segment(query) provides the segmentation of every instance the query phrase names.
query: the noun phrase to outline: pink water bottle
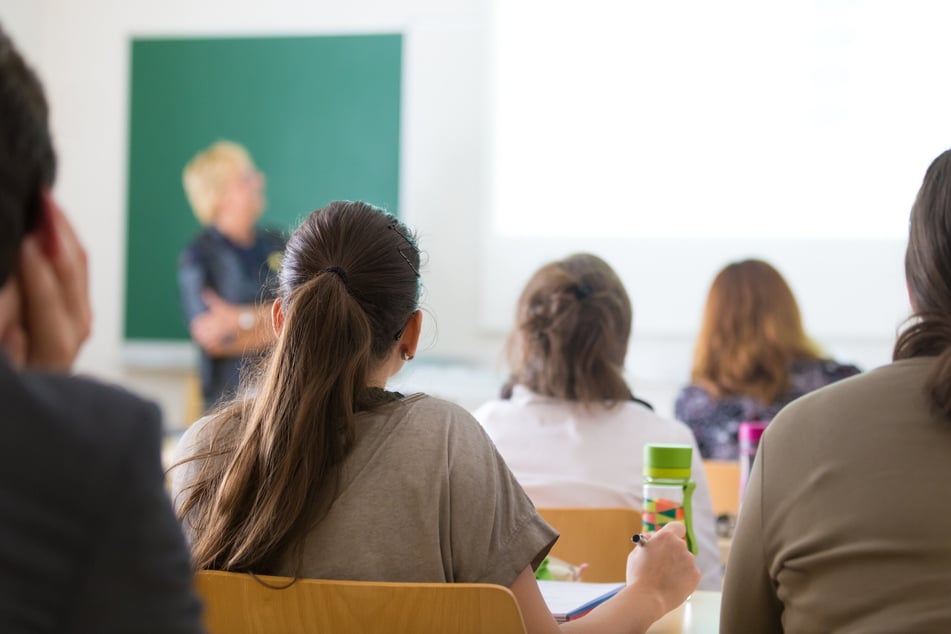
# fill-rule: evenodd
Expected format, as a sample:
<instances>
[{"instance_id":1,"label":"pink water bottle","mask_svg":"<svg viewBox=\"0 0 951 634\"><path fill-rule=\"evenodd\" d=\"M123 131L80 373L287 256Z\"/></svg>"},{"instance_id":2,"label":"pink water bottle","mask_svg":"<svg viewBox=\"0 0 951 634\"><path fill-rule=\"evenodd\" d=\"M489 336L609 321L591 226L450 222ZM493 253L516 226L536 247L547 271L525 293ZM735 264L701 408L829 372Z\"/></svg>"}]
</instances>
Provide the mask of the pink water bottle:
<instances>
[{"instance_id":1,"label":"pink water bottle","mask_svg":"<svg viewBox=\"0 0 951 634\"><path fill-rule=\"evenodd\" d=\"M746 485L758 448L761 437L767 426L766 422L757 421L739 422L738 431L738 436L740 467L739 498L742 503Z\"/></svg>"}]
</instances>

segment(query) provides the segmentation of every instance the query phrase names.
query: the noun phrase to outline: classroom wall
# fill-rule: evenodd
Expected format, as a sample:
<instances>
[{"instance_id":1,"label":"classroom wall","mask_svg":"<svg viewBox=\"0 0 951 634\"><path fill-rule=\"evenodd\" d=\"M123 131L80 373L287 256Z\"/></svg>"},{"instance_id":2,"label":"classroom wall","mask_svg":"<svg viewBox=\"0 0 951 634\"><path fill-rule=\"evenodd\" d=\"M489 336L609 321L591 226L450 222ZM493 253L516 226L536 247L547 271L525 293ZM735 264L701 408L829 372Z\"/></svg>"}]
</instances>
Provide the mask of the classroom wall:
<instances>
[{"instance_id":1,"label":"classroom wall","mask_svg":"<svg viewBox=\"0 0 951 634\"><path fill-rule=\"evenodd\" d=\"M428 264L424 269L424 306L431 317L419 357L396 381L402 389L422 388L472 406L493 395L502 372L503 333L479 326L479 244L488 196L489 101L488 96L489 2L481 0L352 0L342 3L283 0L163 0L0 0L0 19L38 69L52 104L52 124L60 154L60 171L55 193L74 219L90 253L91 285L95 320L93 334L78 361L78 370L116 381L159 401L171 426L183 424L184 365L179 354L156 364L131 363L122 339L129 88L129 41L132 36L306 35L388 31L401 31L405 36L400 209L405 220L417 227ZM629 364L636 392L655 402L660 413L669 413L676 388L688 376L691 336L640 338L636 329ZM868 367L887 361L890 333L880 339L824 342L831 351Z\"/></svg>"}]
</instances>

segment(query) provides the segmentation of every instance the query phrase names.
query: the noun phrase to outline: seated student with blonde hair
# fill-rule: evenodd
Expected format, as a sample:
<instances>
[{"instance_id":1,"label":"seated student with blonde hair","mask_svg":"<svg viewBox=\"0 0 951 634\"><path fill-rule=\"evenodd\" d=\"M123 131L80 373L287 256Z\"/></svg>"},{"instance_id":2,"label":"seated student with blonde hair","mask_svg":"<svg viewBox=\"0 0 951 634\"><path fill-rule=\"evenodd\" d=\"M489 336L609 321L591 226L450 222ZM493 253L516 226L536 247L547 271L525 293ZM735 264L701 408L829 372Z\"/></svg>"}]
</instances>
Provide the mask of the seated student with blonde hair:
<instances>
[{"instance_id":1,"label":"seated student with blonde hair","mask_svg":"<svg viewBox=\"0 0 951 634\"><path fill-rule=\"evenodd\" d=\"M414 237L402 223L375 207L359 202L335 202L311 214L289 240L280 274L280 290L272 308L277 341L261 368L260 378L243 398L194 424L182 438L172 476L173 495L198 568L330 579L406 582L483 582L511 587L531 633L560 631L541 595L533 573L558 535L541 519L478 423L461 407L423 394L403 395L386 389L387 382L416 352L423 317L418 308L420 256ZM681 603L697 585L699 572L683 540L684 526L673 523L656 534L647 547L634 549L627 562L628 586L583 618L563 626L566 632L643 632L655 620Z\"/></svg>"},{"instance_id":2,"label":"seated student with blonde hair","mask_svg":"<svg viewBox=\"0 0 951 634\"><path fill-rule=\"evenodd\" d=\"M482 405L474 412L536 507L630 507L643 511L643 446L647 443L669 443L693 446L692 477L696 483L693 508L702 589L719 590L722 576L712 503L700 457L690 430L681 423L655 415L650 405L634 397L623 375L633 315L630 299L618 275L604 260L592 254L580 253L542 266L530 277L517 303L516 324L509 341L511 377L502 390L502 398Z\"/></svg>"},{"instance_id":3,"label":"seated student with blonde hair","mask_svg":"<svg viewBox=\"0 0 951 634\"><path fill-rule=\"evenodd\" d=\"M205 228L181 253L178 277L181 300L191 334L201 351L200 369L204 407L209 409L224 396L233 394L237 387L240 367L245 356L254 356L273 342L273 332L268 323L274 283L284 245L284 238L276 232L258 228L256 224L264 209L263 187L264 179L243 147L232 142L220 141L197 154L186 166L183 175L185 191L196 217Z\"/></svg>"},{"instance_id":4,"label":"seated student with blonde hair","mask_svg":"<svg viewBox=\"0 0 951 634\"><path fill-rule=\"evenodd\" d=\"M709 291L694 354L691 384L681 390L675 405L675 416L690 426L695 435L703 458L735 461L739 457L738 434L739 423L747 421L769 422L783 406L802 395L839 380L860 373L859 368L824 357L816 345L805 333L796 299L787 283L776 269L764 261L751 259L728 264L716 277Z\"/></svg>"}]
</instances>

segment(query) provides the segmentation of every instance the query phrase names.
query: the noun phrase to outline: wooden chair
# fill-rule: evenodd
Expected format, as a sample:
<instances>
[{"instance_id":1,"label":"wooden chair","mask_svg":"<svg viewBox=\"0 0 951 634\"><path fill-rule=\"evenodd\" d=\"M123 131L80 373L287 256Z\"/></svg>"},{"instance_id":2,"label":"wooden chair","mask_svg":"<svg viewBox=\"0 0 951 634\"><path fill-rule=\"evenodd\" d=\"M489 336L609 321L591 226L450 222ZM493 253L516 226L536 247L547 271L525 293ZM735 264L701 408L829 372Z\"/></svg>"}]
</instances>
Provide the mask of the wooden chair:
<instances>
[{"instance_id":1,"label":"wooden chair","mask_svg":"<svg viewBox=\"0 0 951 634\"><path fill-rule=\"evenodd\" d=\"M561 534L550 554L574 565L589 564L582 574L582 580L590 582L624 582L626 578L626 565L627 557L633 547L630 536L641 530L641 512L631 508L537 508L538 513Z\"/></svg>"},{"instance_id":2,"label":"wooden chair","mask_svg":"<svg viewBox=\"0 0 951 634\"><path fill-rule=\"evenodd\" d=\"M507 587L488 584L409 583L338 581L261 576L255 578L248 574L201 570L196 576L196 589L204 604L204 622L209 634L255 634L352 633L356 634L450 632L465 634L525 634L525 627L517 600Z\"/></svg>"},{"instance_id":3,"label":"wooden chair","mask_svg":"<svg viewBox=\"0 0 951 634\"><path fill-rule=\"evenodd\" d=\"M729 514L736 515L739 511L739 492L740 468L739 461L704 460L703 465L712 500L714 513L718 515Z\"/></svg>"},{"instance_id":4,"label":"wooden chair","mask_svg":"<svg viewBox=\"0 0 951 634\"><path fill-rule=\"evenodd\" d=\"M183 427L188 427L203 416L204 412L204 403L201 388L201 382L200 377L196 371L190 370L185 377L183 387L184 415Z\"/></svg>"}]
</instances>

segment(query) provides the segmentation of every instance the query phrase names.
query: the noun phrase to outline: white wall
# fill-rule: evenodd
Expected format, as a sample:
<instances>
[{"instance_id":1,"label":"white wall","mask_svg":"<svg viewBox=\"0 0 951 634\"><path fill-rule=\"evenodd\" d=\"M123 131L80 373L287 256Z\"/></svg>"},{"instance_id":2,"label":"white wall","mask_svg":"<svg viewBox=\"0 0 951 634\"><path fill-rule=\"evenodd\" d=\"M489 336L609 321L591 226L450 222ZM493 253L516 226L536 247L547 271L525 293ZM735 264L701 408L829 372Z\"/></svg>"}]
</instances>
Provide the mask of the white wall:
<instances>
[{"instance_id":1,"label":"white wall","mask_svg":"<svg viewBox=\"0 0 951 634\"><path fill-rule=\"evenodd\" d=\"M401 209L407 221L417 228L430 265L424 268L424 303L439 328L428 327L423 337L428 348L396 381L404 389L422 388L473 405L494 394L500 369L502 333L485 331L479 324L480 238L487 206L488 116L488 2L479 0L351 0L346 3L279 0L0 0L0 20L33 62L43 80L52 105L52 124L60 157L60 171L55 193L74 219L90 254L95 321L93 334L78 363L80 371L115 380L160 401L170 426L182 424L183 369L132 368L123 361L122 333L128 128L129 44L131 36L313 34L400 30L405 36ZM691 344L690 337L640 339L635 332L631 355L635 389L667 414L675 388L686 378ZM824 342L832 351L867 367L887 361L887 337ZM455 362L471 363L485 370L457 369Z\"/></svg>"}]
</instances>

